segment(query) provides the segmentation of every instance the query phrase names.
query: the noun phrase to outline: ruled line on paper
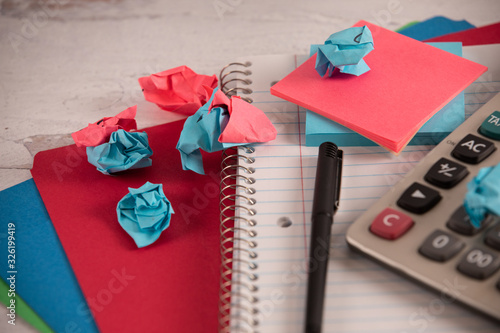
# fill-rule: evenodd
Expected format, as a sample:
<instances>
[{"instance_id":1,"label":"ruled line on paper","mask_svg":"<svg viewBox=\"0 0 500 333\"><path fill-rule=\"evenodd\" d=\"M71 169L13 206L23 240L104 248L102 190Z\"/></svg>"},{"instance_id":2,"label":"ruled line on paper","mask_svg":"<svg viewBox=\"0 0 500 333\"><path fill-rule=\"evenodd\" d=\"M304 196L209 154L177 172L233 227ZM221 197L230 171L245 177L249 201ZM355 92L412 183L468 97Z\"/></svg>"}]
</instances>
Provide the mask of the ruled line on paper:
<instances>
[{"instance_id":1,"label":"ruled line on paper","mask_svg":"<svg viewBox=\"0 0 500 333\"><path fill-rule=\"evenodd\" d=\"M303 144L305 110L270 95L269 83L280 79L296 67L286 58L255 57L253 72L259 75L260 84L251 87L258 107L265 112L281 133L276 141L256 145L254 168L256 183L251 185L256 189L254 210L258 213L253 217L258 224L253 228L257 235L251 239L257 243L255 248L257 268L253 272L259 277L255 283L259 289L254 292L247 292L260 300L256 305L261 311L258 328L259 333L302 332L307 276L304 267L307 257L310 222L308 218L311 214L317 147L307 147ZM436 299L435 295L358 254L350 251L344 239L346 231L350 224L418 162L433 147L429 146L409 146L397 157L380 147L344 147L344 173L340 208L336 215L332 233L334 244L330 246L331 254L328 275L325 309L325 331L343 332L378 332L391 333L414 332L415 328L409 324L409 317L420 308L429 306L430 302ZM494 326L450 303L444 313L437 316L434 322L430 322L425 332L493 332ZM276 220L287 215L292 221L291 227L281 228ZM273 302L273 292L283 293L285 300ZM240 276L241 283L251 283L244 276ZM482 97L480 93L471 93L467 96Z\"/></svg>"}]
</instances>

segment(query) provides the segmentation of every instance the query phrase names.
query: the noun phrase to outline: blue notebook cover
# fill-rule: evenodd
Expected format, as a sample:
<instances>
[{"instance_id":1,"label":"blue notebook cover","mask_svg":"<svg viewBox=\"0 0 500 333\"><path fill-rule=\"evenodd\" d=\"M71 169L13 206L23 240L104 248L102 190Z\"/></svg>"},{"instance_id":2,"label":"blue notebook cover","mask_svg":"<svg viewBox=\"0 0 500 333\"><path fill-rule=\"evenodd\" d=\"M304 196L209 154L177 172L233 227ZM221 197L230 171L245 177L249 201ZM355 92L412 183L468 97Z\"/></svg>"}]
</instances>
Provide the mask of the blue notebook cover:
<instances>
[{"instance_id":1,"label":"blue notebook cover","mask_svg":"<svg viewBox=\"0 0 500 333\"><path fill-rule=\"evenodd\" d=\"M317 146L326 141L331 141L340 146L374 146L378 144L345 127L329 119L308 110L306 112L306 146ZM409 143L409 145L422 145L437 144L457 127L465 120L464 103L464 93L462 92L432 117L429 121L425 123ZM450 43L428 43L428 44L462 57L462 43L452 42ZM315 49L311 48L311 53L315 53Z\"/></svg>"},{"instance_id":2,"label":"blue notebook cover","mask_svg":"<svg viewBox=\"0 0 500 333\"><path fill-rule=\"evenodd\" d=\"M32 179L0 192L0 209L2 216L0 223L0 252L4 260L0 260L0 275L6 283L8 278L14 276L16 291L47 324L56 332L79 332L98 333L98 330L53 226L34 182ZM9 251L9 236L13 236L10 250L16 256L8 258L16 261L7 262Z\"/></svg>"},{"instance_id":3,"label":"blue notebook cover","mask_svg":"<svg viewBox=\"0 0 500 333\"><path fill-rule=\"evenodd\" d=\"M459 21L455 21L445 17L441 16L436 16L424 21L418 23L407 28L403 29L397 32L399 33L417 40L422 41L447 34L474 28L476 27L465 20Z\"/></svg>"}]
</instances>

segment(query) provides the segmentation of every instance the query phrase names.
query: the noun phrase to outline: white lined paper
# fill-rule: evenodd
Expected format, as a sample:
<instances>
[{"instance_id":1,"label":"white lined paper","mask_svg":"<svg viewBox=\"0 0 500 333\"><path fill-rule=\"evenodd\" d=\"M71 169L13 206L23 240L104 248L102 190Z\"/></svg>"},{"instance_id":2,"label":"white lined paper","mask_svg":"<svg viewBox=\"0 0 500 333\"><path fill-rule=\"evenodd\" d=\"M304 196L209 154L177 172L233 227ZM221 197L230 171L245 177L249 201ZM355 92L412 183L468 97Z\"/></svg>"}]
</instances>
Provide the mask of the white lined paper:
<instances>
[{"instance_id":1,"label":"white lined paper","mask_svg":"<svg viewBox=\"0 0 500 333\"><path fill-rule=\"evenodd\" d=\"M239 273L233 275L234 290L257 298L258 314L249 317L259 321L255 326L242 322L233 322L234 331L264 332L303 332L307 277L306 270L309 242L310 217L315 176L315 168L318 148L305 146L305 112L295 105L278 99L269 93L270 83L282 78L297 66L297 58L292 56L266 56L252 58L253 103L267 114L277 129L279 134L276 140L269 143L256 145L255 161L252 165L256 171L253 176L257 181L251 186L257 190L253 196L257 202L253 208L258 212L253 218L258 224L251 229L257 232L255 239L258 257L253 261L259 266L253 272L259 277L254 283ZM330 248L330 257L323 329L327 332L498 332L498 327L489 321L454 304L446 304L443 309L432 308L439 302L439 295L430 292L348 249L345 240L345 233L350 224L385 193L419 161L433 146L412 146L407 148L397 157L379 147L341 147L344 151L344 164L340 207L335 217ZM278 225L277 220L285 215L293 222L289 228L283 228ZM248 291L235 282L253 283L259 288L254 292ZM250 306L246 300L236 297L232 302ZM236 251L235 256L246 260L246 253ZM248 239L246 233L240 232L237 236ZM235 306L233 314L235 318L240 314ZM237 269L250 270L242 264Z\"/></svg>"}]
</instances>

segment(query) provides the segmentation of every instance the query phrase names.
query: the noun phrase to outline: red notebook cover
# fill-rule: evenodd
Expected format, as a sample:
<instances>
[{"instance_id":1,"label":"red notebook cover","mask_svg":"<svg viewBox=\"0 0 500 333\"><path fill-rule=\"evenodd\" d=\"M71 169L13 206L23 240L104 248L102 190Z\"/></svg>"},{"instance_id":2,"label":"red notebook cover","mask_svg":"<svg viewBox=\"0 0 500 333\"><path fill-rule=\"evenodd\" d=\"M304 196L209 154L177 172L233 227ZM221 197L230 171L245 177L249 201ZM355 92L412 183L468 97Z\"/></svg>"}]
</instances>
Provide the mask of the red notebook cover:
<instances>
[{"instance_id":1,"label":"red notebook cover","mask_svg":"<svg viewBox=\"0 0 500 333\"><path fill-rule=\"evenodd\" d=\"M153 152L153 167L127 171L113 176L102 174L86 161L85 150L74 145L41 152L36 155L32 172L33 177L100 331L106 333L127 332L217 332L217 325L220 257L219 250L219 178L221 155L217 153L203 156L206 176L182 170L179 154L175 147L183 125L183 120L146 129ZM172 204L174 211L170 225L153 245L138 249L131 237L119 226L116 214L116 205L121 198L128 193L128 187L138 188L147 181L163 184L165 194ZM90 315L82 311L82 316Z\"/></svg>"},{"instance_id":2,"label":"red notebook cover","mask_svg":"<svg viewBox=\"0 0 500 333\"><path fill-rule=\"evenodd\" d=\"M442 36L431 38L425 42L462 42L462 46L482 45L500 43L500 22L492 24L489 25L448 34Z\"/></svg>"}]
</instances>

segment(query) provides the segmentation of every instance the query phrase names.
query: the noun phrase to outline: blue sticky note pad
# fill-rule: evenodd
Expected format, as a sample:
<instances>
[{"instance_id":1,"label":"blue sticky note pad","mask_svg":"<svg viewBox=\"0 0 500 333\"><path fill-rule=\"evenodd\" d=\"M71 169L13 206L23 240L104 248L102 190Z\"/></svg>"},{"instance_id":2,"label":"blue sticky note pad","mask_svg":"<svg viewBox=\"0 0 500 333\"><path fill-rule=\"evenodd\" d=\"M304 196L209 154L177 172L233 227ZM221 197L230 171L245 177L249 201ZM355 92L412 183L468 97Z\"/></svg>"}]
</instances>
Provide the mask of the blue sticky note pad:
<instances>
[{"instance_id":1,"label":"blue sticky note pad","mask_svg":"<svg viewBox=\"0 0 500 333\"><path fill-rule=\"evenodd\" d=\"M344 126L308 110L306 112L306 146L317 146L326 141L331 141L340 146L374 146L378 144L351 130ZM414 145L437 144L456 128L465 120L464 103L464 93L462 92L433 116L430 120L425 123L409 143L409 145ZM428 44L459 56L462 56L462 43L452 42L450 43L428 43ZM314 53L317 47L312 44L310 53Z\"/></svg>"},{"instance_id":2,"label":"blue sticky note pad","mask_svg":"<svg viewBox=\"0 0 500 333\"><path fill-rule=\"evenodd\" d=\"M447 34L465 30L475 28L475 26L464 20L460 21L455 21L442 16L437 16L421 22L399 31L397 32L399 33L417 40L422 41Z\"/></svg>"},{"instance_id":3,"label":"blue sticky note pad","mask_svg":"<svg viewBox=\"0 0 500 333\"><path fill-rule=\"evenodd\" d=\"M0 277L9 284L8 278L14 275L16 291L47 324L56 332L82 332L99 333L95 323L63 249L33 180L32 179L0 192L0 210L2 214L0 221L0 250L4 260L0 260ZM9 236L14 236L15 254L14 262L7 262Z\"/></svg>"}]
</instances>

